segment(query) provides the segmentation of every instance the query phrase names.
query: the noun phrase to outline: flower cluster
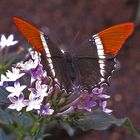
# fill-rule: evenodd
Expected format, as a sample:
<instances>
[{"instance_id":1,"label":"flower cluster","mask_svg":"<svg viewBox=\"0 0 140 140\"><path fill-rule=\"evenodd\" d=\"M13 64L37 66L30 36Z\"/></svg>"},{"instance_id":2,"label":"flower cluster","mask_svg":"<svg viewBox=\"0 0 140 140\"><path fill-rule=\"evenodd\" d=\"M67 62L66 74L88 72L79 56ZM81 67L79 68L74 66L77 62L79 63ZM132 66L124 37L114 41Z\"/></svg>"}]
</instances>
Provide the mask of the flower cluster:
<instances>
[{"instance_id":1,"label":"flower cluster","mask_svg":"<svg viewBox=\"0 0 140 140\"><path fill-rule=\"evenodd\" d=\"M30 49L29 54L26 58L26 60L16 64L16 66L12 67L11 71L8 70L5 75L3 74L2 73L1 78L0 85L2 86L9 92L8 99L9 99L11 103L8 108L10 109L14 109L18 111L20 111L24 108L26 108L26 111L30 111L34 112L35 111L40 115L44 116L53 115L59 116L64 115L78 111L88 111L90 112L94 110L99 110L107 113L111 113L113 111L111 110L106 108L107 103L106 98L107 100L110 96L104 94L104 92L103 88L93 88L90 92L86 90L80 90L80 94L77 94L76 98L74 93L69 93L64 89L60 88L60 86L56 83L57 84L52 84L53 79L47 75L46 69L45 71L44 69L41 60L40 54Z\"/></svg>"}]
</instances>

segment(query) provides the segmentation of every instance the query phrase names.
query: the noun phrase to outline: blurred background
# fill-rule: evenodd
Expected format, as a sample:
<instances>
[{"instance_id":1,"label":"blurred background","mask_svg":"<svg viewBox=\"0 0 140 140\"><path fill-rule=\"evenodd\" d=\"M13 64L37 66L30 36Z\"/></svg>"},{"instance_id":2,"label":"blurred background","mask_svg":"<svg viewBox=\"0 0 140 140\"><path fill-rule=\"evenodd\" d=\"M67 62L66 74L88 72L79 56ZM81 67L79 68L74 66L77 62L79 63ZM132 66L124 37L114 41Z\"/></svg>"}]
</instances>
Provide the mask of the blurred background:
<instances>
[{"instance_id":1,"label":"blurred background","mask_svg":"<svg viewBox=\"0 0 140 140\"><path fill-rule=\"evenodd\" d=\"M118 56L118 60L120 61L120 69L114 73L111 82L110 86L108 89L108 94L111 95L111 99L109 102L108 106L113 110L113 114L119 118L127 116L130 118L135 127L140 133L140 0L78 0L13 0L0 0L0 34L4 34L8 37L11 33L15 35L15 39L20 41L20 45L26 41L16 28L12 20L12 16L17 16L22 18L32 23L41 29L47 32L50 31L50 38L58 45L70 45L70 44L78 32L80 38L77 43L82 42L87 36L91 37L90 36L106 28L115 24L126 22L135 22L136 27L133 34L127 41L124 45L120 52ZM111 128L105 131L92 131L84 133L80 131L77 131L75 136L71 138L62 130L54 130L54 136L48 138L48 140L55 140L60 138L62 140L122 140L136 140L136 138L128 134L126 129L113 126Z\"/></svg>"}]
</instances>

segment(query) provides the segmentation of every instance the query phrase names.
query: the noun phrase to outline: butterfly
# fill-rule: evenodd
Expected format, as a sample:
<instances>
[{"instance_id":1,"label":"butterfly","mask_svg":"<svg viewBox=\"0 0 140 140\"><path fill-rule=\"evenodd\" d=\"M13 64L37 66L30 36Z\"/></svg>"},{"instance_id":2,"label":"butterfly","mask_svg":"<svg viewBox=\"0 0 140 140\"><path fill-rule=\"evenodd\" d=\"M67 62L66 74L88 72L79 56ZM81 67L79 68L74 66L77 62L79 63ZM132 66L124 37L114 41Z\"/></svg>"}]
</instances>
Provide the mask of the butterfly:
<instances>
[{"instance_id":1,"label":"butterfly","mask_svg":"<svg viewBox=\"0 0 140 140\"><path fill-rule=\"evenodd\" d=\"M111 77L111 74L114 69L115 71L115 58L125 41L132 33L134 28L134 24L130 22L119 24L106 29L94 35L88 40L87 40L80 46L75 46L71 49L68 50L70 51L64 51L64 49L60 48L57 46L53 45L51 41L49 40L47 35L34 26L28 22L22 19L17 17L13 17L14 22L17 27L19 30L28 41L34 48L37 52L41 53L44 58L47 69L47 71L48 75L52 77L53 81L57 82L63 87L68 90L70 90L74 88L75 87L79 87L83 89L89 89L96 86L101 86L104 84L109 84L109 77Z\"/></svg>"}]
</instances>

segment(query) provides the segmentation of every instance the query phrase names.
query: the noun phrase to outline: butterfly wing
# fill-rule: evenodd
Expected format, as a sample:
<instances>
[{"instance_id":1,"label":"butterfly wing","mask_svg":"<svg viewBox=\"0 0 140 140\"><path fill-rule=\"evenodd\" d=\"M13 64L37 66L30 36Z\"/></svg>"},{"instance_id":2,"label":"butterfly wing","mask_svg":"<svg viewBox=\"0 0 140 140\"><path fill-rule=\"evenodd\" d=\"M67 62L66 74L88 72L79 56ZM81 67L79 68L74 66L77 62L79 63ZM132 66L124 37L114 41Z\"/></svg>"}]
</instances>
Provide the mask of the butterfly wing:
<instances>
[{"instance_id":1,"label":"butterfly wing","mask_svg":"<svg viewBox=\"0 0 140 140\"><path fill-rule=\"evenodd\" d=\"M81 83L79 84L84 88L86 87L91 88L91 87L100 85L104 84L104 83L109 85L109 79L111 75L115 68L116 63L112 57L112 59L104 60L103 61L98 59L92 58L88 58L82 57L75 60L75 65L79 68L77 69L79 72L79 76L77 80L77 83ZM100 63L101 61L101 65Z\"/></svg>"},{"instance_id":2,"label":"butterfly wing","mask_svg":"<svg viewBox=\"0 0 140 140\"><path fill-rule=\"evenodd\" d=\"M124 23L122 24L116 25L112 27L102 31L98 33L98 35L102 42L104 51L106 55L108 55L107 57L111 55L111 57L112 57L116 56L118 52L121 48L125 41L132 33L134 28L134 24L132 23ZM94 36L93 37L94 39Z\"/></svg>"},{"instance_id":3,"label":"butterfly wing","mask_svg":"<svg viewBox=\"0 0 140 140\"><path fill-rule=\"evenodd\" d=\"M111 75L113 70L115 69L116 63L114 60L114 58L118 53L126 39L132 34L134 26L133 23L123 23L125 24L121 24L114 26L113 26L94 35L92 37L90 40L90 45L88 45L89 43L86 42L85 46L81 48L81 50L76 54L75 65L78 65L78 69L80 74L80 76L78 79L81 83L81 85L85 86L100 85L104 83L108 83L108 80Z\"/></svg>"},{"instance_id":4,"label":"butterfly wing","mask_svg":"<svg viewBox=\"0 0 140 140\"><path fill-rule=\"evenodd\" d=\"M68 76L67 77L67 72L65 68L66 63L63 57L63 54L60 49L53 44L44 33L39 30L34 26L26 21L17 17L15 17L13 18L14 22L19 30L24 36L28 41L34 48L36 51L41 53L42 55L42 62L44 67L46 67L48 75L50 76L56 81L60 83L60 85L67 87L70 85L70 80Z\"/></svg>"},{"instance_id":5,"label":"butterfly wing","mask_svg":"<svg viewBox=\"0 0 140 140\"><path fill-rule=\"evenodd\" d=\"M14 22L17 27L19 30L30 43L32 46L33 44L33 46L37 52L43 52L44 50L43 44L41 40L41 37L40 37L43 33L41 32L34 26L24 20L21 19L17 17L13 17Z\"/></svg>"}]
</instances>

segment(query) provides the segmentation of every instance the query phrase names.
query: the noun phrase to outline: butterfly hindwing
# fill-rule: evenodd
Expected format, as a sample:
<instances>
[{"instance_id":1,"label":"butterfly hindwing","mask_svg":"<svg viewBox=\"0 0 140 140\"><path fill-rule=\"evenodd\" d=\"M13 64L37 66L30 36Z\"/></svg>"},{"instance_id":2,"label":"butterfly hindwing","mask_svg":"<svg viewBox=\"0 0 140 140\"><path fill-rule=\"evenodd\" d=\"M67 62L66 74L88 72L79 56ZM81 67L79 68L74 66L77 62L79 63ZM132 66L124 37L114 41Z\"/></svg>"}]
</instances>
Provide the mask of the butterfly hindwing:
<instances>
[{"instance_id":1,"label":"butterfly hindwing","mask_svg":"<svg viewBox=\"0 0 140 140\"><path fill-rule=\"evenodd\" d=\"M108 84L109 82L109 78L111 75L113 70L115 70L115 64L116 64L113 58L111 59L105 60L107 59L101 60L94 58L85 58L84 57L76 59L75 63L76 63L77 66L78 64L79 76L80 74L79 81L80 85L82 85L82 87L89 87L101 85L104 83Z\"/></svg>"}]
</instances>

